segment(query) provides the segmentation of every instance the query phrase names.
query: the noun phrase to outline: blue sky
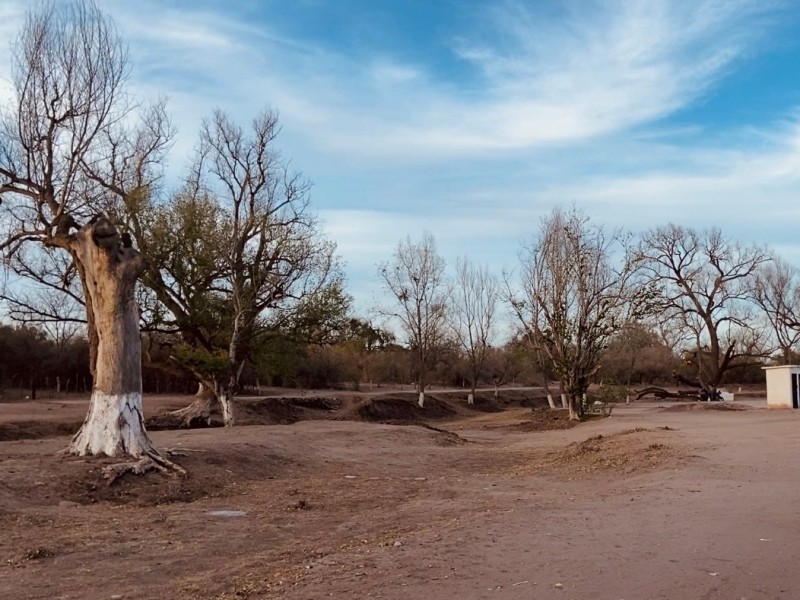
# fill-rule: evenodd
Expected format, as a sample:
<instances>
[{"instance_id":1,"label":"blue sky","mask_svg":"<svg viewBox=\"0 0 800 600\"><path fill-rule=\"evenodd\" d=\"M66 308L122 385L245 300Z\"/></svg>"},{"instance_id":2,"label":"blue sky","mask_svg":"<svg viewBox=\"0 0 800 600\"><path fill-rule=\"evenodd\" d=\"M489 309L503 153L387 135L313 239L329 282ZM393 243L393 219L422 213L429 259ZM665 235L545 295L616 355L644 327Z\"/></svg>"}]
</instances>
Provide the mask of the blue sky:
<instances>
[{"instance_id":1,"label":"blue sky","mask_svg":"<svg viewBox=\"0 0 800 600\"><path fill-rule=\"evenodd\" d=\"M287 158L314 183L312 200L346 264L350 289L363 312L381 297L375 263L388 259L400 239L430 229L450 266L463 254L498 271L515 266L520 241L535 232L540 218L556 205L578 205L598 222L638 231L672 221L702 229L714 225L743 242L769 244L791 262L800 262L800 3L765 0L645 1L313 0L216 1L152 0L100 0L131 46L133 93L146 100L165 94L180 134L168 167L175 180L186 166L201 119L219 105L244 124L264 106L278 110L283 128L279 142ZM0 0L0 40L12 40L27 3L22 0ZM8 43L0 44L0 98L8 97Z\"/></svg>"}]
</instances>

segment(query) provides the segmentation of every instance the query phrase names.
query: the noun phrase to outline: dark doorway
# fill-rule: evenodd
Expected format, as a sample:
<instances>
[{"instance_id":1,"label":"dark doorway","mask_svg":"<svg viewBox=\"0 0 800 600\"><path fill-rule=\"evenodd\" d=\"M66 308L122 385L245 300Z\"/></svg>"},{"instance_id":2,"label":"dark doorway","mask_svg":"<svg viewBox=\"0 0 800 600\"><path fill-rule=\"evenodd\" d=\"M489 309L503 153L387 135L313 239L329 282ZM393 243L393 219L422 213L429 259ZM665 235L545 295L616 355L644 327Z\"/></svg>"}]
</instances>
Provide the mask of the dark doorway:
<instances>
[{"instance_id":1,"label":"dark doorway","mask_svg":"<svg viewBox=\"0 0 800 600\"><path fill-rule=\"evenodd\" d=\"M796 409L800 407L800 374L796 373L791 374L792 382L792 408Z\"/></svg>"}]
</instances>

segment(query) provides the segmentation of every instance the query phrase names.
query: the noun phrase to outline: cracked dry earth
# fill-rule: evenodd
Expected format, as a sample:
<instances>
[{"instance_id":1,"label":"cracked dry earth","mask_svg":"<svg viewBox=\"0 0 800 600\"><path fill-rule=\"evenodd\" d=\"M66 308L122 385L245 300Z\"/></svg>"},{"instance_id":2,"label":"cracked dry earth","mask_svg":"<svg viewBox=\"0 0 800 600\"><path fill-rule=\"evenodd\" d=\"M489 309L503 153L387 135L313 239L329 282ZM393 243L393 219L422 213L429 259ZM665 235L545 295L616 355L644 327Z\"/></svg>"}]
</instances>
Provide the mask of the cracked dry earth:
<instances>
[{"instance_id":1,"label":"cracked dry earth","mask_svg":"<svg viewBox=\"0 0 800 600\"><path fill-rule=\"evenodd\" d=\"M98 475L106 461L55 456L68 438L0 442L0 598L25 599L276 598L302 600L329 598L438 599L767 599L800 597L800 484L800 411L766 411L763 400L742 403L743 410L667 410L655 404L616 407L611 417L564 430L529 432L521 428L532 412L520 409L436 424L438 429L344 421L305 421L291 425L154 432L157 445L184 451L177 459L191 474L186 480L157 475L126 477L109 488Z\"/></svg>"}]
</instances>

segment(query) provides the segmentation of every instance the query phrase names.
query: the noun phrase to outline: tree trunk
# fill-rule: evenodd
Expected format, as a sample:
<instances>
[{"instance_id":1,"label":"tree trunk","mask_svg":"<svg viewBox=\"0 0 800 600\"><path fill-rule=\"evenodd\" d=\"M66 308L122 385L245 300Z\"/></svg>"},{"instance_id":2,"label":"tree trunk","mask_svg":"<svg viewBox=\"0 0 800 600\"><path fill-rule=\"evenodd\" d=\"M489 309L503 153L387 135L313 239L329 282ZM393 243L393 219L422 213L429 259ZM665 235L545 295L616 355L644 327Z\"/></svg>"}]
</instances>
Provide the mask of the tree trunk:
<instances>
[{"instance_id":1,"label":"tree trunk","mask_svg":"<svg viewBox=\"0 0 800 600\"><path fill-rule=\"evenodd\" d=\"M185 407L169 413L181 419L184 426L191 427L204 424L210 426L214 410L218 402L217 396L213 382L201 381L198 384L198 389L195 395L195 399L192 403Z\"/></svg>"},{"instance_id":2,"label":"tree trunk","mask_svg":"<svg viewBox=\"0 0 800 600\"><path fill-rule=\"evenodd\" d=\"M582 412L580 408L580 399L578 396L571 394L569 397L568 407L569 409L569 416L570 420L581 420Z\"/></svg>"},{"instance_id":3,"label":"tree trunk","mask_svg":"<svg viewBox=\"0 0 800 600\"><path fill-rule=\"evenodd\" d=\"M563 392L561 392L560 396L562 409L565 408L570 408L570 403L568 402L567 395Z\"/></svg>"},{"instance_id":4,"label":"tree trunk","mask_svg":"<svg viewBox=\"0 0 800 600\"><path fill-rule=\"evenodd\" d=\"M233 393L231 390L218 390L217 397L220 403L222 409L223 423L225 427L231 427L236 424L235 415Z\"/></svg>"},{"instance_id":5,"label":"tree trunk","mask_svg":"<svg viewBox=\"0 0 800 600\"><path fill-rule=\"evenodd\" d=\"M546 374L543 379L543 386L545 390L547 397L548 404L550 409L557 409L550 389L548 380Z\"/></svg>"},{"instance_id":6,"label":"tree trunk","mask_svg":"<svg viewBox=\"0 0 800 600\"><path fill-rule=\"evenodd\" d=\"M155 451L144 426L142 410L141 349L138 321L139 313L134 297L135 284L145 265L143 259L136 250L121 245L115 228L107 218L100 216L80 229L69 245L82 280L86 304L93 383L90 407L85 421L67 449L69 453L80 455L98 455L139 457Z\"/></svg>"}]
</instances>

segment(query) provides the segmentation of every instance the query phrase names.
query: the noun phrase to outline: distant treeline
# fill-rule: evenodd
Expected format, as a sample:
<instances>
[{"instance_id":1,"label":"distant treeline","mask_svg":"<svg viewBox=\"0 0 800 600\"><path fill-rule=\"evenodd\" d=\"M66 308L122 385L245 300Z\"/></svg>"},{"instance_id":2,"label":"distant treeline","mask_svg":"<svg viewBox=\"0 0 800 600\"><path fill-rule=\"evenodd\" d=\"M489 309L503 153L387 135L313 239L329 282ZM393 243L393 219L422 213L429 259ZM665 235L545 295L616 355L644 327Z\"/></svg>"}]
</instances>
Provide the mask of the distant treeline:
<instances>
[{"instance_id":1,"label":"distant treeline","mask_svg":"<svg viewBox=\"0 0 800 600\"><path fill-rule=\"evenodd\" d=\"M365 389L386 384L413 385L416 376L414 355L410 350L394 343L368 349L352 340L326 345L304 344L276 334L249 361L242 375L242 393L257 393L258 389L271 386L310 389L332 388ZM78 333L61 340L36 327L21 325L0 325L0 390L11 388L29 390L28 395L35 395L38 390L85 393L91 390L92 382L89 366L88 341ZM643 327L633 335L630 331L620 332L606 350L593 382L638 385L667 384L674 383L676 374L690 377L693 369L684 358L676 355L651 332ZM514 384L523 385L542 385L545 375L538 370L529 352L520 340L512 340L501 347L490 348L480 384L484 386ZM452 387L469 387L469 367L467 359L455 344L449 343L437 348L431 382L437 385ZM189 394L197 391L197 380L181 377L161 369L146 366L143 370L143 384L145 393ZM731 373L727 382L751 383L763 381L760 362ZM552 382L556 377L551 373L546 376Z\"/></svg>"}]
</instances>

